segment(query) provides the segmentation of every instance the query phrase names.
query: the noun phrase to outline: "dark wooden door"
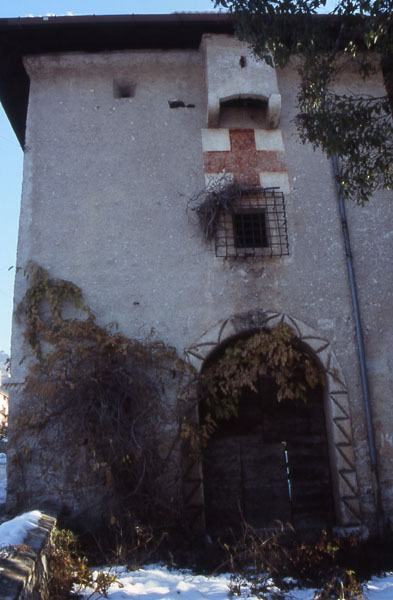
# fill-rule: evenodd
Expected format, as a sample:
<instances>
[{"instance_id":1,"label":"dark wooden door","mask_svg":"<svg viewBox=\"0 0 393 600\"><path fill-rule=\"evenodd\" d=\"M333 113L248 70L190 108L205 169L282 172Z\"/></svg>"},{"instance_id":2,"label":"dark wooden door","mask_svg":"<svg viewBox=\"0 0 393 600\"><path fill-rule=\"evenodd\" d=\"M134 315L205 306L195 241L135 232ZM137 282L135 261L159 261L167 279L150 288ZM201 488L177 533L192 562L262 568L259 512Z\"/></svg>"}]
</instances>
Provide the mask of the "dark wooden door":
<instances>
[{"instance_id":1,"label":"dark wooden door","mask_svg":"<svg viewBox=\"0 0 393 600\"><path fill-rule=\"evenodd\" d=\"M208 531L218 534L229 528L238 529L242 518L257 529L273 528L277 521L292 523L298 530L310 530L321 529L332 524L333 516L329 466L322 389L310 392L307 403L277 402L275 386L270 379L266 378L259 383L263 388L263 397L251 391L245 391L241 398L238 417L223 422L210 441L205 452L203 465L204 475L205 511Z\"/></svg>"},{"instance_id":2,"label":"dark wooden door","mask_svg":"<svg viewBox=\"0 0 393 600\"><path fill-rule=\"evenodd\" d=\"M285 457L285 449L282 443L265 444L260 434L251 434L217 438L211 442L205 455L204 468L205 500L208 531L221 531L227 528L237 529L240 525L242 518L256 528L269 528L277 520L291 521L291 512Z\"/></svg>"}]
</instances>

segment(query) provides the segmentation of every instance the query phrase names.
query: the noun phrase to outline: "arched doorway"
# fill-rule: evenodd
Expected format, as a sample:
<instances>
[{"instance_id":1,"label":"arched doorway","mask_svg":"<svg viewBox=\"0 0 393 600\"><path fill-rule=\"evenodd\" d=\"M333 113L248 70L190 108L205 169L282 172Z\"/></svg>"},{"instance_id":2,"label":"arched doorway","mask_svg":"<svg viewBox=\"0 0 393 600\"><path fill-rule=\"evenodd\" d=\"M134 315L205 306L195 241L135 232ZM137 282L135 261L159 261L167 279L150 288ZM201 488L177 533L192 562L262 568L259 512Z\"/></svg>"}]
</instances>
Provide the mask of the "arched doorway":
<instances>
[{"instance_id":1,"label":"arched doorway","mask_svg":"<svg viewBox=\"0 0 393 600\"><path fill-rule=\"evenodd\" d=\"M329 449L331 477L334 502L335 525L352 528L361 525L358 487L352 438L352 427L347 388L343 374L329 340L299 319L284 313L270 312L260 309L255 309L246 313L236 314L221 320L208 329L192 344L185 351L186 358L195 370L199 372L212 354L235 335L242 335L256 328L273 328L279 323L287 323L293 330L300 341L305 343L322 366L326 375L326 383L324 395L324 408ZM186 451L183 455L182 465L183 471L183 493L185 512L191 527L202 531L205 527L205 506L202 464L194 460L191 454Z\"/></svg>"},{"instance_id":2,"label":"arched doorway","mask_svg":"<svg viewBox=\"0 0 393 600\"><path fill-rule=\"evenodd\" d=\"M255 391L245 386L241 393L237 415L227 420L222 420L208 442L203 455L203 477L206 525L207 531L213 534L220 534L229 529L236 530L243 520L258 530L277 527L277 522L290 523L300 532L319 531L334 524L334 513L324 409L324 386L318 385L315 389L307 388L306 399L277 401L278 386L274 378L264 374L258 378ZM214 362L232 344L230 340L220 346L208 360L208 364ZM200 418L204 419L204 408L202 403Z\"/></svg>"}]
</instances>

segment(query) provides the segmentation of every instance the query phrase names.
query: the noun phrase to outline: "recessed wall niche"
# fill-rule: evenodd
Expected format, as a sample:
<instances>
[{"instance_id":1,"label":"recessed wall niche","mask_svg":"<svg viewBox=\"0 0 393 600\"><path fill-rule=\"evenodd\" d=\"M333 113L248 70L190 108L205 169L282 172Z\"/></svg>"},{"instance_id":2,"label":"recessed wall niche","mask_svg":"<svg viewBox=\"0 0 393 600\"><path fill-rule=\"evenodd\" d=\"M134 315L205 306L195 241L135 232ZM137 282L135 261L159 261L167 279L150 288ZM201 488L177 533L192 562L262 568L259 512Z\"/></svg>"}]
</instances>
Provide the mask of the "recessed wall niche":
<instances>
[{"instance_id":1,"label":"recessed wall niche","mask_svg":"<svg viewBox=\"0 0 393 600\"><path fill-rule=\"evenodd\" d=\"M219 128L240 128L265 129L268 127L267 120L268 105L267 100L258 99L247 97L238 97L220 102Z\"/></svg>"}]
</instances>

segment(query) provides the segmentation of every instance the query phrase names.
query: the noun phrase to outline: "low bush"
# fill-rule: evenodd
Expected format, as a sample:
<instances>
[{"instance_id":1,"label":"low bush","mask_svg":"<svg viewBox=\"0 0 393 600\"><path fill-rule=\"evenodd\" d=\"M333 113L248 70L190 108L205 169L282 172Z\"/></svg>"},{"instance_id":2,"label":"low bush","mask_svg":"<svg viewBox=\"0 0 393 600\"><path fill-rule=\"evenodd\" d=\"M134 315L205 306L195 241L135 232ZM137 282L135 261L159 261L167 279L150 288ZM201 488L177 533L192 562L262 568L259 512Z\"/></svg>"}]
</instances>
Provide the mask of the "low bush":
<instances>
[{"instance_id":1,"label":"low bush","mask_svg":"<svg viewBox=\"0 0 393 600\"><path fill-rule=\"evenodd\" d=\"M115 582L116 578L108 572L100 571L94 575L92 570L88 567L87 560L81 553L80 548L76 537L70 530L65 530L55 529L52 534L51 542L51 546L48 558L48 588L51 600L63 600L74 597L80 597L78 593L84 588L89 587L93 590L91 596L95 593L95 598L107 597L107 592L111 584Z\"/></svg>"},{"instance_id":2,"label":"low bush","mask_svg":"<svg viewBox=\"0 0 393 600\"><path fill-rule=\"evenodd\" d=\"M366 550L365 545L351 538L344 540L336 539L325 531L316 542L302 541L290 526L283 526L272 532L261 534L245 523L241 538L232 543L222 544L226 555L226 564L230 567L231 577L230 588L231 594L241 596L245 591L262 599L271 591L272 585L284 591L288 591L296 585L302 585L316 588L314 600L328 600L332 598L343 600L359 600L363 598L361 582L361 573L356 572L352 567L358 556Z\"/></svg>"}]
</instances>

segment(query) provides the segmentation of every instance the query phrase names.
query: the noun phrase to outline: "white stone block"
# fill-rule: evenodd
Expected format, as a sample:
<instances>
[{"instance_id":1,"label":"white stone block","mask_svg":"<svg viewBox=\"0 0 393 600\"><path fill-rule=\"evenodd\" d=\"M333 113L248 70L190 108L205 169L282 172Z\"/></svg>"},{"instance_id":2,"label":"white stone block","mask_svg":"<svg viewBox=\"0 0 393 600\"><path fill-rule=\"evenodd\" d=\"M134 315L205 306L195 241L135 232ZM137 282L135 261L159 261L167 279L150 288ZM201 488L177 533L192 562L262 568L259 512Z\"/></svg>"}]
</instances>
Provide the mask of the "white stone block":
<instances>
[{"instance_id":1,"label":"white stone block","mask_svg":"<svg viewBox=\"0 0 393 600\"><path fill-rule=\"evenodd\" d=\"M277 187L286 195L290 195L290 188L288 174L287 172L261 172L259 175L260 179L260 183L261 187L265 188L272 187Z\"/></svg>"},{"instance_id":2,"label":"white stone block","mask_svg":"<svg viewBox=\"0 0 393 600\"><path fill-rule=\"evenodd\" d=\"M284 152L284 147L281 130L267 130L257 129L255 131L255 135L256 151L279 151Z\"/></svg>"},{"instance_id":3,"label":"white stone block","mask_svg":"<svg viewBox=\"0 0 393 600\"><path fill-rule=\"evenodd\" d=\"M215 151L230 151L231 147L230 138L228 129L215 129L202 129L202 147L204 152Z\"/></svg>"}]
</instances>

